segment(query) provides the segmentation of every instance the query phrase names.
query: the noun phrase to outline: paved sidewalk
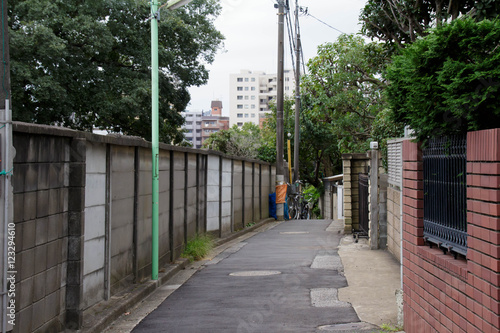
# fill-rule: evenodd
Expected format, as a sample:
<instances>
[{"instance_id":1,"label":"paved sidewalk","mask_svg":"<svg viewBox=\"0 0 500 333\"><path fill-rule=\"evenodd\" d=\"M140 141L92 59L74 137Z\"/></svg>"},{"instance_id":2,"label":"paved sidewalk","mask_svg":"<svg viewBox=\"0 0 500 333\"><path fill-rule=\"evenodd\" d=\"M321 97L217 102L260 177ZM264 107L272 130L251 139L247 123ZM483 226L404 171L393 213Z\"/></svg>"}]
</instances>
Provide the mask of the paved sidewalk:
<instances>
[{"instance_id":1,"label":"paved sidewalk","mask_svg":"<svg viewBox=\"0 0 500 333\"><path fill-rule=\"evenodd\" d=\"M359 316L360 320L376 325L390 325L394 328L398 326L398 306L396 300L396 290L401 289L400 266L399 262L387 251L381 250L370 250L367 239L360 239L359 243L355 243L352 235L345 235L340 242L339 252L344 268L345 276L348 282L348 287L339 290L339 300L351 303Z\"/></svg>"},{"instance_id":2,"label":"paved sidewalk","mask_svg":"<svg viewBox=\"0 0 500 333\"><path fill-rule=\"evenodd\" d=\"M396 324L397 310L394 291L399 288L399 265L386 251L369 251L366 244L352 242L352 236L342 235L343 225L327 220L310 220L306 221L291 221L269 224L216 248L206 260L190 264L143 301L114 322L105 332L111 333L122 332L188 332L381 332L380 328L374 325Z\"/></svg>"}]
</instances>

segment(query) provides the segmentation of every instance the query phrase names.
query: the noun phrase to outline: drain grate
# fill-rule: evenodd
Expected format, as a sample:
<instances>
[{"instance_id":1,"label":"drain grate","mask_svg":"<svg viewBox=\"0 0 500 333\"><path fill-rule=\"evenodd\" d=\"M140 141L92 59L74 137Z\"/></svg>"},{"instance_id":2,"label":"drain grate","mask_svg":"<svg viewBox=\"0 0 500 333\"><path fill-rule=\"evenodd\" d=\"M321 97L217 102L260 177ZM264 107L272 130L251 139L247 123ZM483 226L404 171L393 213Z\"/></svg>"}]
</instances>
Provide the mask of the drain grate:
<instances>
[{"instance_id":1,"label":"drain grate","mask_svg":"<svg viewBox=\"0 0 500 333\"><path fill-rule=\"evenodd\" d=\"M280 234L290 235L305 234L309 234L309 232L301 231L297 231L299 232L280 232Z\"/></svg>"},{"instance_id":2,"label":"drain grate","mask_svg":"<svg viewBox=\"0 0 500 333\"><path fill-rule=\"evenodd\" d=\"M245 277L250 277L267 276L278 275L282 273L279 271L242 271L240 272L234 272L229 274L230 276Z\"/></svg>"}]
</instances>

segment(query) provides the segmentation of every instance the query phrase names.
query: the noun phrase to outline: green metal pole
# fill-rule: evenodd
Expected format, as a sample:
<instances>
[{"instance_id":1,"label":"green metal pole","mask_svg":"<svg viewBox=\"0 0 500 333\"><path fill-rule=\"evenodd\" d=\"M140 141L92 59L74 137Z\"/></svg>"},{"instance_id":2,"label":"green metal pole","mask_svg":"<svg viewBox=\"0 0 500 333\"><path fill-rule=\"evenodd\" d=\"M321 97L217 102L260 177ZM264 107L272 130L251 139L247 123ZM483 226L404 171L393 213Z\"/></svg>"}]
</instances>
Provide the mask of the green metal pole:
<instances>
[{"instance_id":1,"label":"green metal pole","mask_svg":"<svg viewBox=\"0 0 500 333\"><path fill-rule=\"evenodd\" d=\"M159 88L158 49L158 3L152 0L151 7L152 18L151 21L151 51L152 65L151 69L152 75L152 280L158 280L159 244L159 169Z\"/></svg>"}]
</instances>

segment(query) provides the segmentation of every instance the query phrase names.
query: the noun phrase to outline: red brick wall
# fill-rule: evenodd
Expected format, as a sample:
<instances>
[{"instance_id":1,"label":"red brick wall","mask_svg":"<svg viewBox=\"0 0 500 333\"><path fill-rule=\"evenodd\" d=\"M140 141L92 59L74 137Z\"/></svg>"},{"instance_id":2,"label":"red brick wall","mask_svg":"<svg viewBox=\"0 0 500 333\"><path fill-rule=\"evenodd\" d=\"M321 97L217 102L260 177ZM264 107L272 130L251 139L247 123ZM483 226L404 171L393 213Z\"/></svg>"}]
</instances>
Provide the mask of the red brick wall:
<instances>
[{"instance_id":1,"label":"red brick wall","mask_svg":"<svg viewBox=\"0 0 500 333\"><path fill-rule=\"evenodd\" d=\"M403 142L403 269L405 332L498 332L500 328L499 306L500 302L500 202L500 129L470 132L467 138L467 194L468 250L467 259L455 259L450 255L444 255L441 250L424 245L423 234L423 180L422 155L418 144L408 141Z\"/></svg>"}]
</instances>

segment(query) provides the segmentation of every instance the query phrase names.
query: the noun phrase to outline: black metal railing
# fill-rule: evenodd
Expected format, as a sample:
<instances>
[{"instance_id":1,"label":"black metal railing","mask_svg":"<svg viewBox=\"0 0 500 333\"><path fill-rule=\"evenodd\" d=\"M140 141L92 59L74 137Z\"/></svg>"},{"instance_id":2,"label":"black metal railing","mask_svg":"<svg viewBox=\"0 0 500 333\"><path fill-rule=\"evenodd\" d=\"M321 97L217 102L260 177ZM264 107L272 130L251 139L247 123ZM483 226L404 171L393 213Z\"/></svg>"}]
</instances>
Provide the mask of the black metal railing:
<instances>
[{"instance_id":1,"label":"black metal railing","mask_svg":"<svg viewBox=\"0 0 500 333\"><path fill-rule=\"evenodd\" d=\"M449 251L455 255L460 254L466 256L467 252L467 196L466 173L467 162L466 151L466 136L431 139L427 142L427 147L423 149L424 187L424 238L430 244L437 244L445 253Z\"/></svg>"},{"instance_id":2,"label":"black metal railing","mask_svg":"<svg viewBox=\"0 0 500 333\"><path fill-rule=\"evenodd\" d=\"M359 230L362 234L367 236L369 231L368 205L368 175L359 173L359 178L358 184L359 194Z\"/></svg>"}]
</instances>

